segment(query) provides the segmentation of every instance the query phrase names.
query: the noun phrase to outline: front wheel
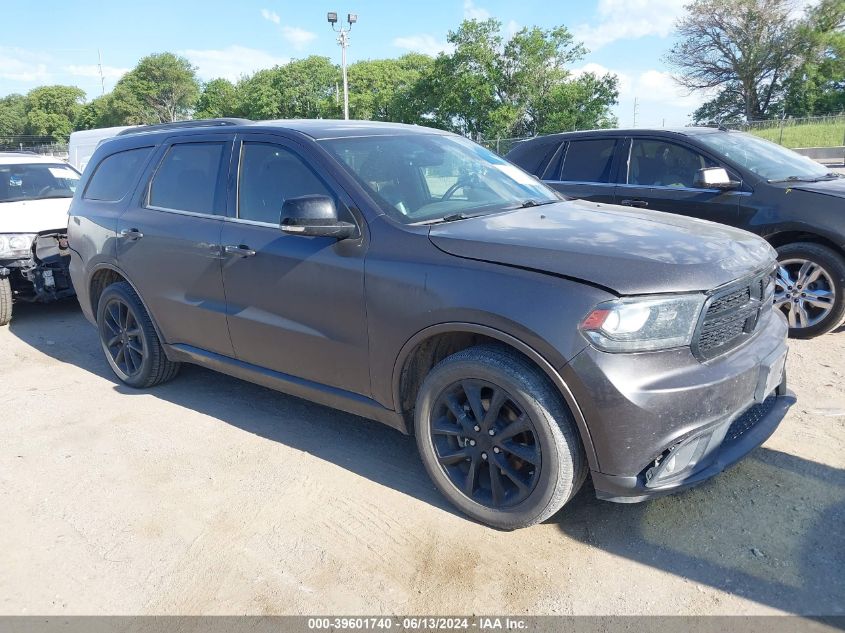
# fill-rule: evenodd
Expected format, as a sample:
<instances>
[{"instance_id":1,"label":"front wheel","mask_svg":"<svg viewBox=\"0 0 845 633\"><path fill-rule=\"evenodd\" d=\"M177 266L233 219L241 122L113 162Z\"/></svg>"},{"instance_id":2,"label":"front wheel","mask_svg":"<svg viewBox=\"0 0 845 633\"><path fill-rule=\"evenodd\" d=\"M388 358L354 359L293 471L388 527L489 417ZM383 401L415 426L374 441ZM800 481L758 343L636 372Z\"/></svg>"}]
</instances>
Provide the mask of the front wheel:
<instances>
[{"instance_id":1,"label":"front wheel","mask_svg":"<svg viewBox=\"0 0 845 633\"><path fill-rule=\"evenodd\" d=\"M427 376L418 394L415 412L415 428L418 448L427 471L440 492L464 513L479 521L500 529L516 529L543 521L559 510L578 490L586 477L587 465L578 433L571 415L560 395L544 374L525 358L504 348L482 345L458 352L440 362Z\"/></svg>"},{"instance_id":2,"label":"front wheel","mask_svg":"<svg viewBox=\"0 0 845 633\"><path fill-rule=\"evenodd\" d=\"M12 292L10 280L8 277L0 278L0 326L5 326L11 321L12 313Z\"/></svg>"},{"instance_id":3,"label":"front wheel","mask_svg":"<svg viewBox=\"0 0 845 633\"><path fill-rule=\"evenodd\" d=\"M811 338L831 331L841 323L845 314L845 259L828 247L813 243L793 243L778 248L778 272L776 280L775 306L783 311L789 323L789 336L797 338Z\"/></svg>"}]
</instances>

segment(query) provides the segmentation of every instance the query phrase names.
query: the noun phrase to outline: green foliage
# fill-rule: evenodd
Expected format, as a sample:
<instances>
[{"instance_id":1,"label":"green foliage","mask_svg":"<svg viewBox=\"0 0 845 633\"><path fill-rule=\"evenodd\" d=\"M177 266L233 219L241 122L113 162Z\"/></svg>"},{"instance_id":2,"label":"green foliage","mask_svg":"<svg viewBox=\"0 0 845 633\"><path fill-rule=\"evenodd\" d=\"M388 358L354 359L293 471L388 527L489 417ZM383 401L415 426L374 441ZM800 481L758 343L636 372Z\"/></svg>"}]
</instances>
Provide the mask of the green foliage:
<instances>
[{"instance_id":1,"label":"green foliage","mask_svg":"<svg viewBox=\"0 0 845 633\"><path fill-rule=\"evenodd\" d=\"M422 83L423 94L427 95L429 115L435 125L477 137L512 137L580 127L597 127L613 123L609 108L618 101L616 77L585 76L574 80L566 67L582 58L586 51L563 26L546 30L536 27L522 29L506 41L501 32L501 23L493 19L483 21L464 21L458 30L449 33L448 40L454 47L454 53L440 55L435 61L432 71Z\"/></svg>"},{"instance_id":2,"label":"green foliage","mask_svg":"<svg viewBox=\"0 0 845 633\"><path fill-rule=\"evenodd\" d=\"M756 129L747 129L748 132L791 148L822 147L833 147L845 144L845 117L827 117L817 122L804 122L794 123L788 120L784 121L782 126L775 121L771 127Z\"/></svg>"},{"instance_id":3,"label":"green foliage","mask_svg":"<svg viewBox=\"0 0 845 633\"><path fill-rule=\"evenodd\" d=\"M125 124L146 124L177 121L189 118L200 94L200 86L196 76L196 70L187 59L170 53L162 53L148 56L142 59L135 68L120 79L111 95L110 107L115 118Z\"/></svg>"},{"instance_id":4,"label":"green foliage","mask_svg":"<svg viewBox=\"0 0 845 633\"><path fill-rule=\"evenodd\" d=\"M238 107L236 86L229 81L221 78L208 82L204 87L198 100L194 117L198 119L226 117L235 116Z\"/></svg>"},{"instance_id":5,"label":"green foliage","mask_svg":"<svg viewBox=\"0 0 845 633\"><path fill-rule=\"evenodd\" d=\"M350 108L350 117L365 120L379 120L406 123L422 123L426 108L425 100L420 98L417 86L421 80L432 72L434 61L430 56L414 53L409 53L397 59L366 60L357 62L349 66L348 73Z\"/></svg>"},{"instance_id":6,"label":"green foliage","mask_svg":"<svg viewBox=\"0 0 845 633\"><path fill-rule=\"evenodd\" d=\"M236 87L238 104L236 111L240 116L257 119L292 118L332 118L338 116L339 111L335 95L337 83L340 79L339 69L326 57L310 56L300 60L293 60L285 65L259 71L250 77L242 79Z\"/></svg>"},{"instance_id":7,"label":"green foliage","mask_svg":"<svg viewBox=\"0 0 845 633\"><path fill-rule=\"evenodd\" d=\"M23 134L26 126L26 97L19 94L11 94L0 99L0 137Z\"/></svg>"},{"instance_id":8,"label":"green foliage","mask_svg":"<svg viewBox=\"0 0 845 633\"><path fill-rule=\"evenodd\" d=\"M66 141L74 127L74 123L82 108L82 104L85 97L85 92L74 86L53 85L39 87L32 90L27 94L25 101L26 118L25 129L26 134L51 137L56 141Z\"/></svg>"}]
</instances>

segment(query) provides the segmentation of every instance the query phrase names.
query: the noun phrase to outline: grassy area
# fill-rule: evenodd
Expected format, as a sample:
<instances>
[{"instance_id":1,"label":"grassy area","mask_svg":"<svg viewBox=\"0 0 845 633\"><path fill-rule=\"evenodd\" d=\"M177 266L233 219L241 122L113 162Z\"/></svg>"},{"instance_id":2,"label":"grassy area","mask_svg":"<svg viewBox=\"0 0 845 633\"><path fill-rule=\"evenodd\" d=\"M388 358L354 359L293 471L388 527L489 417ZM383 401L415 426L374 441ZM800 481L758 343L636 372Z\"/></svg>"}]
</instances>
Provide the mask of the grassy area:
<instances>
[{"instance_id":1,"label":"grassy area","mask_svg":"<svg viewBox=\"0 0 845 633\"><path fill-rule=\"evenodd\" d=\"M746 131L790 148L805 147L828 147L845 145L845 117L836 120L814 123L805 123L793 124L787 121L782 129L777 125L771 127L755 129L751 128Z\"/></svg>"}]
</instances>

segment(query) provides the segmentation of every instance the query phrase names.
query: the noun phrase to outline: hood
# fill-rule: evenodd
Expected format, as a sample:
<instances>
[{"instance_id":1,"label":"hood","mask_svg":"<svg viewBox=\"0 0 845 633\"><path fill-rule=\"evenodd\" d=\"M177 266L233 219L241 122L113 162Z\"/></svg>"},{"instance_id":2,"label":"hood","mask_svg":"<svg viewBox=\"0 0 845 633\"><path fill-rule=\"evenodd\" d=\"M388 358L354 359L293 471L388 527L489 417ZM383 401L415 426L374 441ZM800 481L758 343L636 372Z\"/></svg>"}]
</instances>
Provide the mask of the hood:
<instances>
[{"instance_id":1,"label":"hood","mask_svg":"<svg viewBox=\"0 0 845 633\"><path fill-rule=\"evenodd\" d=\"M50 199L21 201L0 203L0 233L37 233L42 231L66 228L68 224L68 210L71 202L71 198L52 198Z\"/></svg>"},{"instance_id":2,"label":"hood","mask_svg":"<svg viewBox=\"0 0 845 633\"><path fill-rule=\"evenodd\" d=\"M790 188L796 190L823 194L838 197L845 197L845 178L838 179L803 183L799 182L793 183L784 183L786 188Z\"/></svg>"},{"instance_id":3,"label":"hood","mask_svg":"<svg viewBox=\"0 0 845 633\"><path fill-rule=\"evenodd\" d=\"M600 285L619 294L643 294L710 290L774 263L775 252L764 240L748 232L709 222L661 212L633 210L629 208L575 200L499 214L433 225L428 236L437 248L455 256L539 270Z\"/></svg>"}]
</instances>

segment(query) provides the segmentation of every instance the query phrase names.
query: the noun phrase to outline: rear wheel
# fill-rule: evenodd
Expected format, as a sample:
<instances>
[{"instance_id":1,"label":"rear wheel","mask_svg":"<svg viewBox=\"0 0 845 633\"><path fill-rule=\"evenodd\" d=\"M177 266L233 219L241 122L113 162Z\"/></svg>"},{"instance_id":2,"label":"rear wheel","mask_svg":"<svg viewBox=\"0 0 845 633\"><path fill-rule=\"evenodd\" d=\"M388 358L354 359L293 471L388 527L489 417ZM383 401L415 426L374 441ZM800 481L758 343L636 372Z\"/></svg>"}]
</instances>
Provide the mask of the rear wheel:
<instances>
[{"instance_id":1,"label":"rear wheel","mask_svg":"<svg viewBox=\"0 0 845 633\"><path fill-rule=\"evenodd\" d=\"M131 387L146 388L171 380L178 372L180 364L168 361L151 320L144 307L131 285L126 282L120 282L108 286L99 299L97 319L102 348L110 367L120 380Z\"/></svg>"},{"instance_id":2,"label":"rear wheel","mask_svg":"<svg viewBox=\"0 0 845 633\"><path fill-rule=\"evenodd\" d=\"M839 325L845 315L845 260L833 250L825 246L813 243L793 243L778 248L778 273L776 281L775 304L787 316L790 336L797 338L808 338L829 332Z\"/></svg>"},{"instance_id":3,"label":"rear wheel","mask_svg":"<svg viewBox=\"0 0 845 633\"><path fill-rule=\"evenodd\" d=\"M443 360L427 376L418 395L415 414L415 427L418 446L425 467L436 486L455 506L474 519L500 529L515 529L543 521L557 511L578 491L587 474L586 461L575 424L561 396L543 373L525 358L504 348L486 345L466 349Z\"/></svg>"},{"instance_id":4,"label":"rear wheel","mask_svg":"<svg viewBox=\"0 0 845 633\"><path fill-rule=\"evenodd\" d=\"M12 313L12 293L10 280L7 276L3 278L0 278L0 326L6 325L11 321Z\"/></svg>"}]
</instances>

